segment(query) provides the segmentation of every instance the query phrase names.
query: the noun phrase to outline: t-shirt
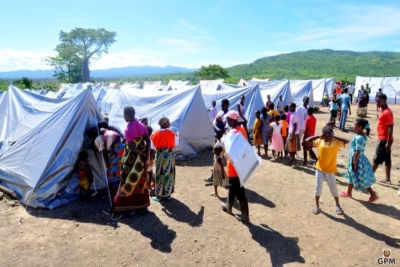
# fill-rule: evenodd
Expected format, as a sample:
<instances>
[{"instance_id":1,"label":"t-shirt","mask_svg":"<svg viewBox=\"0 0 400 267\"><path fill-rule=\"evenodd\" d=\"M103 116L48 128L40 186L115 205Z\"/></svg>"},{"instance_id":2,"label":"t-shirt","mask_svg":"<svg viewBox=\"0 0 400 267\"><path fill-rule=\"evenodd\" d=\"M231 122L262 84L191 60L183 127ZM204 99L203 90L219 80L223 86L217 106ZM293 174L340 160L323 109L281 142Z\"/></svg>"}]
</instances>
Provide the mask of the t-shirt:
<instances>
[{"instance_id":1,"label":"t-shirt","mask_svg":"<svg viewBox=\"0 0 400 267\"><path fill-rule=\"evenodd\" d=\"M341 94L341 88L339 86L335 88L335 91L336 95Z\"/></svg>"},{"instance_id":2,"label":"t-shirt","mask_svg":"<svg viewBox=\"0 0 400 267\"><path fill-rule=\"evenodd\" d=\"M303 106L299 106L296 111L298 114L300 121L300 130L305 130L305 121L308 115L307 112L307 108Z\"/></svg>"},{"instance_id":3,"label":"t-shirt","mask_svg":"<svg viewBox=\"0 0 400 267\"><path fill-rule=\"evenodd\" d=\"M333 174L337 173L337 160L336 162L338 152L340 148L343 148L345 144L341 141L334 139L330 142L326 142L322 139L317 139L313 141L313 146L318 148L318 160L316 164L316 169L317 169L324 172Z\"/></svg>"},{"instance_id":4,"label":"t-shirt","mask_svg":"<svg viewBox=\"0 0 400 267\"><path fill-rule=\"evenodd\" d=\"M238 175L234 166L229 157L227 157L227 164L226 171L229 178L238 178ZM247 141L248 137L246 131L243 126L238 126L233 129L233 130L237 130L241 132Z\"/></svg>"},{"instance_id":5,"label":"t-shirt","mask_svg":"<svg viewBox=\"0 0 400 267\"><path fill-rule=\"evenodd\" d=\"M307 132L305 132L305 137L310 137L315 135L316 124L317 120L316 119L313 115L309 115L307 118L305 123Z\"/></svg>"},{"instance_id":6,"label":"t-shirt","mask_svg":"<svg viewBox=\"0 0 400 267\"><path fill-rule=\"evenodd\" d=\"M350 102L350 96L347 94L343 94L338 98L340 98L341 108L341 110L348 110L349 106L348 106Z\"/></svg>"},{"instance_id":7,"label":"t-shirt","mask_svg":"<svg viewBox=\"0 0 400 267\"><path fill-rule=\"evenodd\" d=\"M338 104L335 102L331 101L329 104L329 110L332 111L336 111L338 108Z\"/></svg>"},{"instance_id":8,"label":"t-shirt","mask_svg":"<svg viewBox=\"0 0 400 267\"><path fill-rule=\"evenodd\" d=\"M369 87L365 87L365 91L369 94L371 93L371 88Z\"/></svg>"},{"instance_id":9,"label":"t-shirt","mask_svg":"<svg viewBox=\"0 0 400 267\"><path fill-rule=\"evenodd\" d=\"M348 85L348 92L349 94L353 94L354 90L354 86L352 85Z\"/></svg>"},{"instance_id":10,"label":"t-shirt","mask_svg":"<svg viewBox=\"0 0 400 267\"><path fill-rule=\"evenodd\" d=\"M209 109L209 114L208 112L210 121L212 123L217 115L217 111L215 107L213 107Z\"/></svg>"},{"instance_id":11,"label":"t-shirt","mask_svg":"<svg viewBox=\"0 0 400 267\"><path fill-rule=\"evenodd\" d=\"M286 120L289 124L290 123L291 115L291 113L290 112L286 112Z\"/></svg>"},{"instance_id":12,"label":"t-shirt","mask_svg":"<svg viewBox=\"0 0 400 267\"><path fill-rule=\"evenodd\" d=\"M283 104L283 100L278 100L277 105L277 109L279 112L283 112L284 108Z\"/></svg>"},{"instance_id":13,"label":"t-shirt","mask_svg":"<svg viewBox=\"0 0 400 267\"><path fill-rule=\"evenodd\" d=\"M148 132L146 126L136 119L127 124L127 126L124 132L126 141L129 142L138 137L148 134Z\"/></svg>"},{"instance_id":14,"label":"t-shirt","mask_svg":"<svg viewBox=\"0 0 400 267\"><path fill-rule=\"evenodd\" d=\"M283 136L281 137L286 137L287 135L288 126L288 122L285 120L281 120L282 130L281 135Z\"/></svg>"},{"instance_id":15,"label":"t-shirt","mask_svg":"<svg viewBox=\"0 0 400 267\"><path fill-rule=\"evenodd\" d=\"M271 116L273 121L275 121L275 117L276 115L280 115L280 113L276 110L269 110L268 114Z\"/></svg>"},{"instance_id":16,"label":"t-shirt","mask_svg":"<svg viewBox=\"0 0 400 267\"><path fill-rule=\"evenodd\" d=\"M381 140L388 140L389 137L388 126L394 125L393 114L390 108L386 107L388 108L383 109L379 115L378 119L377 128L378 139ZM393 140L393 135L392 138L391 140Z\"/></svg>"},{"instance_id":17,"label":"t-shirt","mask_svg":"<svg viewBox=\"0 0 400 267\"><path fill-rule=\"evenodd\" d=\"M168 129L161 128L153 133L151 136L151 141L153 142L154 146L156 149L163 148L173 148L179 144L179 139L173 131L168 128Z\"/></svg>"},{"instance_id":18,"label":"t-shirt","mask_svg":"<svg viewBox=\"0 0 400 267\"><path fill-rule=\"evenodd\" d=\"M271 100L267 100L266 104L266 108L268 112L270 110L269 105L273 102Z\"/></svg>"},{"instance_id":19,"label":"t-shirt","mask_svg":"<svg viewBox=\"0 0 400 267\"><path fill-rule=\"evenodd\" d=\"M297 124L296 131L294 134L299 134L300 128L300 120L299 116L297 112L293 112L292 114L291 112L291 116L289 124L289 134L293 134L294 126L294 124Z\"/></svg>"},{"instance_id":20,"label":"t-shirt","mask_svg":"<svg viewBox=\"0 0 400 267\"><path fill-rule=\"evenodd\" d=\"M120 137L118 133L111 130L106 130L104 133L104 135L99 135L95 140L95 144L99 152L103 151L104 149L109 150L112 144Z\"/></svg>"},{"instance_id":21,"label":"t-shirt","mask_svg":"<svg viewBox=\"0 0 400 267\"><path fill-rule=\"evenodd\" d=\"M244 105L243 105L240 103L239 102L239 107L240 111L238 122L244 122L245 118L246 120L245 113L245 109ZM241 113L242 116L240 116ZM239 114L239 111L238 112Z\"/></svg>"}]
</instances>

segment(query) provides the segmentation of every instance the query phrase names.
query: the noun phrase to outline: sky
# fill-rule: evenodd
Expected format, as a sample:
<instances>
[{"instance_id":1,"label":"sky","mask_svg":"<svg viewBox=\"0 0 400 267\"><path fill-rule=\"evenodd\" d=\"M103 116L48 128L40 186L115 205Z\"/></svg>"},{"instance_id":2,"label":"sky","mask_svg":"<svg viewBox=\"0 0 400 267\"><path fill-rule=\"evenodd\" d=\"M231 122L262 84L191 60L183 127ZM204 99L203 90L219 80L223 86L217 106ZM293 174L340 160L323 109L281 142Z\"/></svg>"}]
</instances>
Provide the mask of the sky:
<instances>
[{"instance_id":1,"label":"sky","mask_svg":"<svg viewBox=\"0 0 400 267\"><path fill-rule=\"evenodd\" d=\"M117 33L116 42L110 46L108 54L103 54L101 58L91 62L91 70L133 66L164 66L169 65L190 68L199 68L213 63L226 67L251 63L260 58L285 53L315 49L325 49L362 51L385 51L400 52L400 1L392 0L366 0L362 1L320 0L153 0L1 0L0 25L0 71L53 69L43 61L48 57L56 55L55 48L60 43L59 38L60 31L68 32L76 28L106 29Z\"/></svg>"}]
</instances>

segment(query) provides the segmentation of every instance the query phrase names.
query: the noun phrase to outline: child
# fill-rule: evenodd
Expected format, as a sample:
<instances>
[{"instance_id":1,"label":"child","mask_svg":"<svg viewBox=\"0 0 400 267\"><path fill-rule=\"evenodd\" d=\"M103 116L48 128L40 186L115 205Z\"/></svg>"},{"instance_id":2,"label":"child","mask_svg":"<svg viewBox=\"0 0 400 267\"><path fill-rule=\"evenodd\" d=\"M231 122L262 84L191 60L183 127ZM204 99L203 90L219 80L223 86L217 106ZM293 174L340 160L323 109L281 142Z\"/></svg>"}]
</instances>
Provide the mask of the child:
<instances>
[{"instance_id":1,"label":"child","mask_svg":"<svg viewBox=\"0 0 400 267\"><path fill-rule=\"evenodd\" d=\"M287 138L288 134L288 122L286 120L286 115L287 114L283 113L281 115L281 122L282 126L281 133L283 141L284 146L286 143ZM286 148L284 148L285 156L286 159L288 156L288 152Z\"/></svg>"},{"instance_id":2,"label":"child","mask_svg":"<svg viewBox=\"0 0 400 267\"><path fill-rule=\"evenodd\" d=\"M336 100L334 95L333 97L332 95L331 100L331 102L329 104L330 117L330 121L333 121L335 126L335 121L337 117L338 109L338 105Z\"/></svg>"},{"instance_id":3,"label":"child","mask_svg":"<svg viewBox=\"0 0 400 267\"><path fill-rule=\"evenodd\" d=\"M367 135L369 138L369 128L365 128L368 124L367 120L361 118L357 118L354 123L354 127L353 128L356 134L350 142L350 152L348 164L348 169L347 178L349 182L347 192L341 192L340 195L342 197L347 197L352 198L352 193L353 187L363 189L367 189L370 194L369 203L375 202L378 198L377 194L371 189L371 185L376 182L373 170L371 164L365 155L364 152L367 141ZM364 133L364 129L366 129L366 133Z\"/></svg>"},{"instance_id":4,"label":"child","mask_svg":"<svg viewBox=\"0 0 400 267\"><path fill-rule=\"evenodd\" d=\"M215 130L216 136L215 136L217 140L221 140L220 139L223 135L225 131L225 129L226 123L224 123L223 118L221 116L217 116L216 119L216 125L219 130Z\"/></svg>"},{"instance_id":5,"label":"child","mask_svg":"<svg viewBox=\"0 0 400 267\"><path fill-rule=\"evenodd\" d=\"M329 102L328 99L328 94L326 93L324 93L322 101L322 106L326 107L326 105L327 107Z\"/></svg>"},{"instance_id":6,"label":"child","mask_svg":"<svg viewBox=\"0 0 400 267\"><path fill-rule=\"evenodd\" d=\"M305 130L302 142L303 146L303 155L304 159L303 166L307 166L307 151L309 152L310 158L316 161L318 160L313 150L312 149L313 145L312 142L308 142L304 141L309 137L314 136L317 121L315 117L313 115L314 109L310 106L307 110L308 115L305 122Z\"/></svg>"},{"instance_id":7,"label":"child","mask_svg":"<svg viewBox=\"0 0 400 267\"><path fill-rule=\"evenodd\" d=\"M213 171L212 179L213 177L214 192L210 194L213 196L219 197L217 189L218 186L225 187L228 185L227 180L227 176L225 172L223 164L222 157L223 148L220 142L217 142L214 146L213 151L215 156L214 160Z\"/></svg>"},{"instance_id":8,"label":"child","mask_svg":"<svg viewBox=\"0 0 400 267\"><path fill-rule=\"evenodd\" d=\"M82 201L87 201L90 195L89 194L90 187L93 182L93 178L94 178L92 171L89 165L88 153L85 151L81 151L79 154L78 172L79 186L79 201L84 202Z\"/></svg>"},{"instance_id":9,"label":"child","mask_svg":"<svg viewBox=\"0 0 400 267\"><path fill-rule=\"evenodd\" d=\"M286 115L286 120L288 123L288 124L290 123L291 113L289 111L289 106L287 105L286 104L284 108L284 112Z\"/></svg>"},{"instance_id":10,"label":"child","mask_svg":"<svg viewBox=\"0 0 400 267\"><path fill-rule=\"evenodd\" d=\"M150 150L151 148L150 157L150 164L151 165L147 166L148 178L148 183L149 193L151 193L151 189L154 189L155 183L155 175L153 172L153 168L156 150L153 143L151 139L150 140ZM151 136L152 132L153 134L153 129L151 126L147 126L148 135Z\"/></svg>"},{"instance_id":11,"label":"child","mask_svg":"<svg viewBox=\"0 0 400 267\"><path fill-rule=\"evenodd\" d=\"M284 149L284 146L282 137L281 133L282 125L279 121L280 121L280 115L276 115L274 119L276 121L272 123L271 128L271 137L272 149L273 159L270 160L273 161L279 161L279 158L282 157L282 153Z\"/></svg>"},{"instance_id":12,"label":"child","mask_svg":"<svg viewBox=\"0 0 400 267\"><path fill-rule=\"evenodd\" d=\"M314 215L320 213L319 201L322 191L322 186L325 178L329 186L330 191L335 200L336 204L336 215L343 215L343 211L339 204L338 191L336 181L335 173L337 173L337 168L336 161L339 149L344 147L349 141L345 139L335 136L332 128L326 125L322 130L322 136L313 136L306 139L307 142L313 142L313 147L318 147L318 151L319 159L316 164L315 185L315 197L316 205L313 210Z\"/></svg>"},{"instance_id":13,"label":"child","mask_svg":"<svg viewBox=\"0 0 400 267\"><path fill-rule=\"evenodd\" d=\"M258 154L260 157L260 147L262 143L262 139L261 135L262 131L262 126L260 118L260 114L261 114L259 110L258 109L255 113L256 118L254 123L253 130L253 143L256 147L257 145Z\"/></svg>"},{"instance_id":14,"label":"child","mask_svg":"<svg viewBox=\"0 0 400 267\"><path fill-rule=\"evenodd\" d=\"M262 116L260 121L261 123L262 130L261 134L262 142L264 147L265 157L268 158L268 145L270 133L270 125L271 117L267 112L267 110L264 106L261 110L261 112Z\"/></svg>"}]
</instances>

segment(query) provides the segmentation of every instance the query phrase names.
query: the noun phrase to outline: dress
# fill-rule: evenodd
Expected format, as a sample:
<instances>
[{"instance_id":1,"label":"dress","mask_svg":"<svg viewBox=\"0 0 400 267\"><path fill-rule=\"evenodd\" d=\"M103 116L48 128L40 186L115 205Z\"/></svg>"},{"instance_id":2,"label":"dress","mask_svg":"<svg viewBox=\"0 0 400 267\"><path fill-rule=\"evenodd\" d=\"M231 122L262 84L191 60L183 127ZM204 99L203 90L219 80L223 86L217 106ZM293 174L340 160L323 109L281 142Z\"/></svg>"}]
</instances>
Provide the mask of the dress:
<instances>
[{"instance_id":1,"label":"dress","mask_svg":"<svg viewBox=\"0 0 400 267\"><path fill-rule=\"evenodd\" d=\"M348 169L347 178L349 183L353 184L355 188L358 188L362 189L371 187L372 184L376 182L375 176L370 163L364 153L364 150L367 142L367 138L361 135L357 135L353 137L350 143L350 154L348 164ZM357 164L357 172L354 172L352 168L352 162L354 155L357 150L361 152L360 153Z\"/></svg>"},{"instance_id":2,"label":"dress","mask_svg":"<svg viewBox=\"0 0 400 267\"><path fill-rule=\"evenodd\" d=\"M256 118L254 123L253 130L253 139L254 137L253 144L256 145L260 145L262 144L262 140L261 136L260 127L261 122L260 119Z\"/></svg>"},{"instance_id":3,"label":"dress","mask_svg":"<svg viewBox=\"0 0 400 267\"><path fill-rule=\"evenodd\" d=\"M228 186L228 177L225 171L218 162L218 158L220 158L222 162L222 156L220 155L218 156L216 156L214 160L213 171L213 177L212 175L213 181L213 185L215 186L219 186L223 187ZM225 180L224 178L225 176Z\"/></svg>"},{"instance_id":4,"label":"dress","mask_svg":"<svg viewBox=\"0 0 400 267\"><path fill-rule=\"evenodd\" d=\"M279 152L283 151L284 149L283 139L281 133L282 124L277 125L274 121L271 126L273 128L272 143L272 150Z\"/></svg>"}]
</instances>

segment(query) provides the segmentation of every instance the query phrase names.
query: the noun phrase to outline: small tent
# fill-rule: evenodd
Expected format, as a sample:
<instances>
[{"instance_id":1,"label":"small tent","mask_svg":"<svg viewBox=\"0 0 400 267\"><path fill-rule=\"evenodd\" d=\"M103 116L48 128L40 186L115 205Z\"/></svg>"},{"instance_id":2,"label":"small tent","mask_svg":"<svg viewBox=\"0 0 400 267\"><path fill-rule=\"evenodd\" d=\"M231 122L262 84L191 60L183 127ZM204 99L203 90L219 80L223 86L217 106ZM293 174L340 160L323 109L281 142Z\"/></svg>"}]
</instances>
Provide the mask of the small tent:
<instances>
[{"instance_id":1,"label":"small tent","mask_svg":"<svg viewBox=\"0 0 400 267\"><path fill-rule=\"evenodd\" d=\"M197 86L192 89L180 91L163 92L149 91L144 94L142 90L128 90L122 89L115 102L108 116L110 124L125 130L127 124L124 119L123 114L124 107L132 105L135 109L137 118L147 117L150 124L154 130L159 129L158 120L163 116L169 117L172 129L180 132L180 143L173 151L175 156L180 159L197 156L199 152L211 146L214 140L214 134L201 93L200 87Z\"/></svg>"},{"instance_id":2,"label":"small tent","mask_svg":"<svg viewBox=\"0 0 400 267\"><path fill-rule=\"evenodd\" d=\"M316 80L312 80L313 95L314 101L314 105L318 105L322 102L324 94L326 93L328 95L328 99L331 93L330 91L328 92L326 85L326 79L320 79Z\"/></svg>"},{"instance_id":3,"label":"small tent","mask_svg":"<svg viewBox=\"0 0 400 267\"><path fill-rule=\"evenodd\" d=\"M14 87L10 87L7 96L0 106L0 125L4 126L0 130L0 140L3 146L8 146L7 150L1 148L0 165L0 184L14 192L23 204L33 207L54 208L78 198L78 179L75 175L74 168L77 162L79 153L83 146L85 130L90 127L97 125L97 121L101 120L101 115L91 92L87 90L73 98L63 99L53 99L23 91ZM91 153L90 160L94 172L96 184L100 187L101 182L106 185L105 170L100 163L99 153L95 154Z\"/></svg>"},{"instance_id":4,"label":"small tent","mask_svg":"<svg viewBox=\"0 0 400 267\"><path fill-rule=\"evenodd\" d=\"M309 99L309 106L313 107L314 105L313 89L311 80L290 80L290 89L292 93L293 97L293 102L297 105L295 106L299 106L303 105L303 99L306 95Z\"/></svg>"},{"instance_id":5,"label":"small tent","mask_svg":"<svg viewBox=\"0 0 400 267\"><path fill-rule=\"evenodd\" d=\"M143 90L146 91L157 91L160 86L162 85L162 81L145 81L143 84Z\"/></svg>"},{"instance_id":6,"label":"small tent","mask_svg":"<svg viewBox=\"0 0 400 267\"><path fill-rule=\"evenodd\" d=\"M187 87L185 86L190 85L190 81L189 80L185 81L179 80L170 80L167 86L170 87L171 87L172 90L182 90L180 89Z\"/></svg>"},{"instance_id":7,"label":"small tent","mask_svg":"<svg viewBox=\"0 0 400 267\"><path fill-rule=\"evenodd\" d=\"M211 91L211 92L214 91L220 90L220 86L223 82L224 84L224 79L218 79L216 80L200 80L199 84L200 84L202 92Z\"/></svg>"}]
</instances>

